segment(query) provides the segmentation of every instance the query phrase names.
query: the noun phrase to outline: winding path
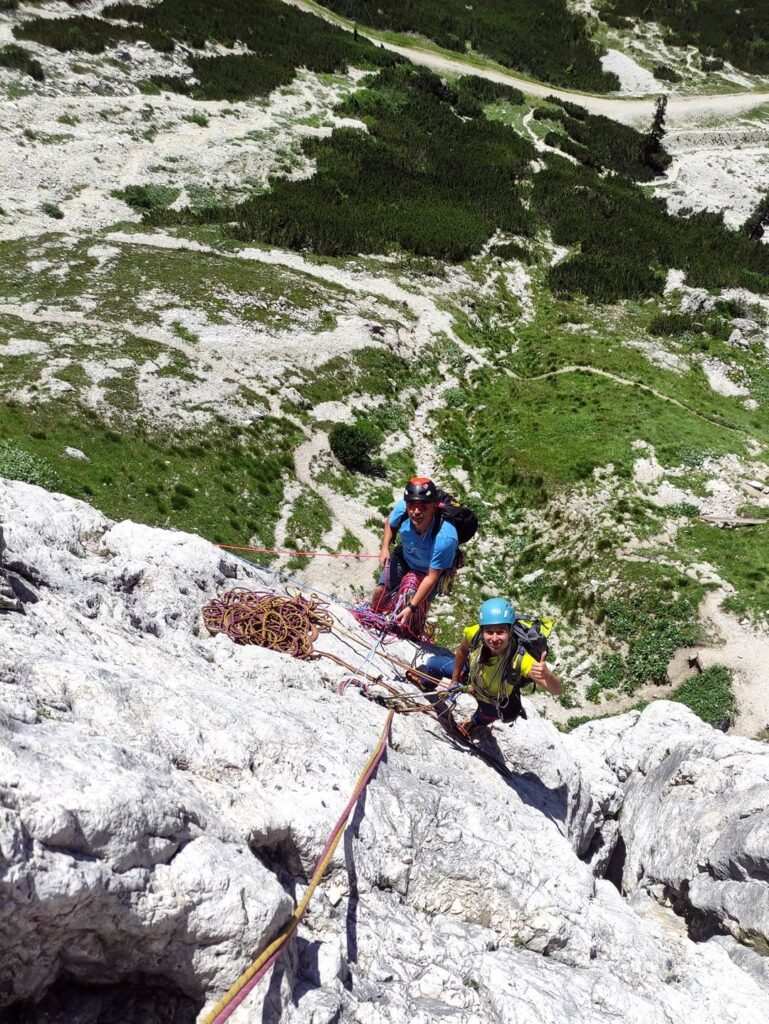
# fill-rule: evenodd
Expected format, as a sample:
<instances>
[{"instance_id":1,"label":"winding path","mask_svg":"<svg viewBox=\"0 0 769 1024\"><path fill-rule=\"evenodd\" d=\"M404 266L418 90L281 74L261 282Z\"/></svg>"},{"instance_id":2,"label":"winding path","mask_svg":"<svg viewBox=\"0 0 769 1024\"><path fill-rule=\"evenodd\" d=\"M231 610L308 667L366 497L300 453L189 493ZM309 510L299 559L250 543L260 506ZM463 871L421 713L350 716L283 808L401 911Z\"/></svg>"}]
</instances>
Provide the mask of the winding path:
<instances>
[{"instance_id":1,"label":"winding path","mask_svg":"<svg viewBox=\"0 0 769 1024\"><path fill-rule=\"evenodd\" d=\"M578 103L594 114L600 114L627 124L649 121L653 113L656 97L628 99L562 89L529 79L497 66L480 64L472 59L421 46L416 42L407 45L395 44L374 29L357 27L358 34L370 41L434 71L445 74L471 74L488 80L515 87L532 96L541 97L552 95ZM668 96L667 125L698 118L727 117L739 114L769 102L769 91L703 95ZM343 29L353 31L353 23L311 0L283 0L291 5L318 16Z\"/></svg>"},{"instance_id":2,"label":"winding path","mask_svg":"<svg viewBox=\"0 0 769 1024\"><path fill-rule=\"evenodd\" d=\"M676 655L697 659L703 670L718 664L733 670L733 687L738 709L738 716L732 731L738 735L753 737L763 730L769 729L769 635L725 610L721 604L728 593L721 589L707 593L699 607L699 617L705 628L715 636L714 643L680 650Z\"/></svg>"}]
</instances>

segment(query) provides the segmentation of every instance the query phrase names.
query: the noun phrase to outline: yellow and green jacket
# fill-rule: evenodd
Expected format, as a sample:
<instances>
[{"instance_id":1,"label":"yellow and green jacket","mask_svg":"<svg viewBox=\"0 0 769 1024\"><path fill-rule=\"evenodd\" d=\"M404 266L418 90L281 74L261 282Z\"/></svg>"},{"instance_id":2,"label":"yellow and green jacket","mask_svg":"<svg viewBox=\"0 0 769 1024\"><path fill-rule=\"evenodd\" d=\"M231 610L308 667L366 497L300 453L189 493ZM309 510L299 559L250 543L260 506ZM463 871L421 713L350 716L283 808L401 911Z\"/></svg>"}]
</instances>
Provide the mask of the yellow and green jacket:
<instances>
[{"instance_id":1,"label":"yellow and green jacket","mask_svg":"<svg viewBox=\"0 0 769 1024\"><path fill-rule=\"evenodd\" d=\"M482 700L498 701L507 699L522 679L527 679L536 660L531 654L520 650L516 653L510 666L510 673L507 679L502 678L502 656L492 656L482 667L480 663L482 640L476 639L481 628L477 623L464 628L464 637L471 649L468 661L468 677L466 689ZM548 636L554 624L552 620L540 620L540 630L544 638ZM534 623L520 620L523 626L529 627ZM516 643L515 634L510 641Z\"/></svg>"}]
</instances>

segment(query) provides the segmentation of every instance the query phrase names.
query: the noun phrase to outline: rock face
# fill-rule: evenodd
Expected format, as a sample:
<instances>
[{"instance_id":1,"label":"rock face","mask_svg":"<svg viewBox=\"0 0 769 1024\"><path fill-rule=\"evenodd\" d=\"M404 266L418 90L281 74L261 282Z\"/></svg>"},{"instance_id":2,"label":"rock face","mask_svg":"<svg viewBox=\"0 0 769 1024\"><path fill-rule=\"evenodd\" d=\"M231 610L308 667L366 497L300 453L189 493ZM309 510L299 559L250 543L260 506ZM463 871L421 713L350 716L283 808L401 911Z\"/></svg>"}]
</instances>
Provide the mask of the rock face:
<instances>
[{"instance_id":1,"label":"rock face","mask_svg":"<svg viewBox=\"0 0 769 1024\"><path fill-rule=\"evenodd\" d=\"M199 617L202 603L231 586L274 587L276 581L193 536L110 522L84 503L7 480L0 483L6 569L26 612L6 611L0 622L0 1020L30 1024L189 1024L232 983L289 917L323 844L382 728L384 711L354 693L339 697L333 684L344 672L330 661L305 662L208 636ZM397 716L390 750L361 802L289 952L232 1017L234 1024L441 1021L459 1024L625 1021L765 1022L769 1013L769 987L759 951L766 935L768 748L717 734L681 707L659 702L642 713L587 726L566 737L536 715L493 733L513 776L507 781L423 716ZM334 635L316 644L349 660L351 651ZM345 609L334 609L341 623L355 629Z\"/></svg>"},{"instance_id":2,"label":"rock face","mask_svg":"<svg viewBox=\"0 0 769 1024\"><path fill-rule=\"evenodd\" d=\"M621 882L624 891L652 890L662 898L676 904L697 936L726 933L767 956L769 949L769 748L751 741L727 737L691 716L684 708L662 703L650 707L641 717L628 715L613 721L588 724L578 733L592 745L597 745L620 778L627 778L619 825L624 846Z\"/></svg>"}]
</instances>

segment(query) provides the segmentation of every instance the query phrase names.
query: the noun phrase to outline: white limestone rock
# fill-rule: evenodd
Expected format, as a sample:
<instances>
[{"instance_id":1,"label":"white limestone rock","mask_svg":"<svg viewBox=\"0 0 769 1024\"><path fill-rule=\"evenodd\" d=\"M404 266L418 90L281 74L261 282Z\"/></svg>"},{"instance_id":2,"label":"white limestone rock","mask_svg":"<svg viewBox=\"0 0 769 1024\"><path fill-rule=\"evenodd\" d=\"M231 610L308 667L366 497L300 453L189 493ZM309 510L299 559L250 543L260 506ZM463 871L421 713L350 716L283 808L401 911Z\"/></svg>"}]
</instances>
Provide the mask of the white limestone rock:
<instances>
[{"instance_id":1,"label":"white limestone rock","mask_svg":"<svg viewBox=\"0 0 769 1024\"><path fill-rule=\"evenodd\" d=\"M596 722L577 730L585 742L602 745L606 761L626 784L619 825L626 853L622 881L625 892L655 888L692 918L694 931L705 934L717 929L765 952L769 943L769 746L751 740L726 736L708 726L681 705L656 701L639 716Z\"/></svg>"},{"instance_id":2,"label":"white limestone rock","mask_svg":"<svg viewBox=\"0 0 769 1024\"><path fill-rule=\"evenodd\" d=\"M273 579L193 536L110 521L83 503L19 483L0 481L0 515L5 525L7 562L30 589L25 615L0 617L0 1011L24 1002L30 1024L93 1024L111 1018L126 1024L190 1023L228 987L287 919L383 725L384 710L354 693L338 696L333 686L345 671L326 659L307 663L207 634L200 619L200 605L230 586L267 587ZM233 1024L441 1021L463 1024L628 1021L760 1024L769 1015L769 996L750 960L717 943L694 944L671 912L643 913L599 875L611 865L618 815L630 862L640 867L649 811L641 796L678 744L696 764L693 746L719 752L712 771L724 787L748 776L755 748L714 733L680 708L664 704L562 736L527 705L529 718L491 734L514 774L508 781L424 716L397 717L390 748L364 796L288 953L232 1017ZM760 834L731 829L726 845L710 844L711 863L744 888ZM667 861L650 859L655 876L690 877L696 843L673 837ZM699 895L702 906L737 907L747 929L756 925L736 893L722 888ZM316 647L352 657L340 640L324 635ZM699 793L700 777L677 790Z\"/></svg>"}]
</instances>

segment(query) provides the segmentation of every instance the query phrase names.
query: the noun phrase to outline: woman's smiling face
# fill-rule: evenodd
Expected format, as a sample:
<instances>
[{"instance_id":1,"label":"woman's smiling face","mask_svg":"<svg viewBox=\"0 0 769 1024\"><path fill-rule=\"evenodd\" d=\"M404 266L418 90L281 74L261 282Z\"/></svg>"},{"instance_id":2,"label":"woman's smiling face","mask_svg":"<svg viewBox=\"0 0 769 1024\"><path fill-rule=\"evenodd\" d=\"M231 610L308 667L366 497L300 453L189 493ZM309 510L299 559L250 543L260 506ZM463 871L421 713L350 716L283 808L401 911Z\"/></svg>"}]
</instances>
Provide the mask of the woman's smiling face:
<instances>
[{"instance_id":1,"label":"woman's smiling face","mask_svg":"<svg viewBox=\"0 0 769 1024\"><path fill-rule=\"evenodd\" d=\"M503 652L510 642L511 631L509 625L497 624L482 627L482 635L483 641L493 654L497 655Z\"/></svg>"}]
</instances>

